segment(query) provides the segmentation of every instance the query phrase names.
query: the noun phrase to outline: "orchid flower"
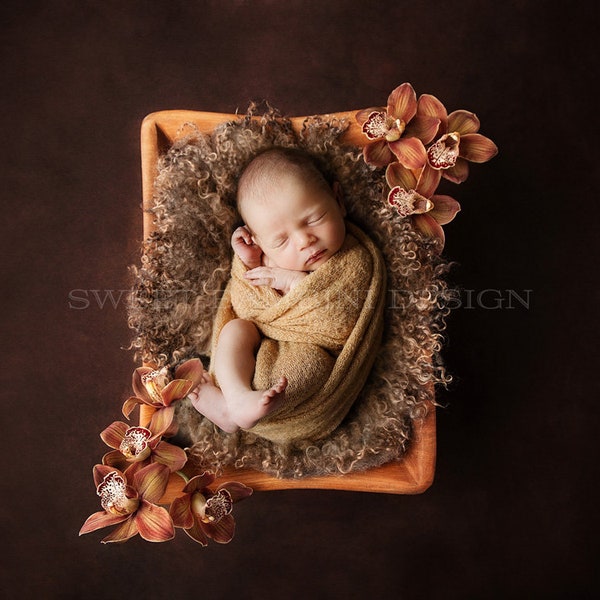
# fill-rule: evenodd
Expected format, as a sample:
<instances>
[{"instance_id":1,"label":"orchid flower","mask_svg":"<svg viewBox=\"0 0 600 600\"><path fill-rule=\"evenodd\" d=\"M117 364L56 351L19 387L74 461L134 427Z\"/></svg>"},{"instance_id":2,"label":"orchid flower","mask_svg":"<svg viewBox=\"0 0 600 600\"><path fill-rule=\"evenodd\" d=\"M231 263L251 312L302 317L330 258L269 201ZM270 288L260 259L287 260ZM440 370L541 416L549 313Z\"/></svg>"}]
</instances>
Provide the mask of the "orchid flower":
<instances>
[{"instance_id":1,"label":"orchid flower","mask_svg":"<svg viewBox=\"0 0 600 600\"><path fill-rule=\"evenodd\" d=\"M459 202L449 196L434 194L441 177L439 172L426 166L416 173L405 168L398 162L389 165L386 170L386 181L391 189L388 195L388 201L402 217L410 217L415 227L426 235L440 239L442 248L446 237L441 226L450 222L460 210Z\"/></svg>"},{"instance_id":2,"label":"orchid flower","mask_svg":"<svg viewBox=\"0 0 600 600\"><path fill-rule=\"evenodd\" d=\"M421 97L424 112L429 115L438 118L440 122L438 133L438 139L427 148L427 159L430 167L441 171L443 177L455 183L461 183L467 179L469 172L468 162L483 163L494 157L499 150L492 140L478 133L480 126L480 121L474 113L464 110L458 110L448 114L443 104L433 96L425 95Z\"/></svg>"},{"instance_id":3,"label":"orchid flower","mask_svg":"<svg viewBox=\"0 0 600 600\"><path fill-rule=\"evenodd\" d=\"M364 109L356 113L356 119L369 141L363 148L364 161L374 166L383 167L396 160L407 168L419 170L427 161L425 145L431 142L437 133L440 122L438 117L425 111L421 105L421 100L417 101L415 90L409 83L404 83L393 90L388 98L387 107Z\"/></svg>"},{"instance_id":4,"label":"orchid flower","mask_svg":"<svg viewBox=\"0 0 600 600\"><path fill-rule=\"evenodd\" d=\"M103 441L114 450L103 455L102 464L115 467L123 471L127 470L127 476L131 475L148 464L159 463L166 465L172 473L184 467L187 461L187 455L183 449L167 442L161 440L160 436L153 435L152 431L144 427L130 427L125 422L115 421L100 434Z\"/></svg>"},{"instance_id":5,"label":"orchid flower","mask_svg":"<svg viewBox=\"0 0 600 600\"><path fill-rule=\"evenodd\" d=\"M242 500L252 494L252 489L239 482L227 482L219 486L213 491L208 486L213 483L215 476L209 471L190 479L183 489L184 494L172 501L170 508L170 514L176 527L183 528L188 536L204 546L208 544L209 538L219 543L228 543L233 537L235 530L235 522L232 514L233 504L238 501Z\"/></svg>"},{"instance_id":6,"label":"orchid flower","mask_svg":"<svg viewBox=\"0 0 600 600\"><path fill-rule=\"evenodd\" d=\"M184 398L202 381L203 367L201 361L197 358L186 361L176 368L172 381L167 367L157 370L147 367L139 367L133 372L132 385L135 396L131 397L124 402L122 412L128 419L130 414L137 405L145 404L155 409L149 427L157 436L164 435L172 425L175 411L174 402Z\"/></svg>"},{"instance_id":7,"label":"orchid flower","mask_svg":"<svg viewBox=\"0 0 600 600\"><path fill-rule=\"evenodd\" d=\"M86 520L79 533L81 535L112 525L119 525L101 543L124 542L139 533L143 539L153 542L161 542L171 540L175 534L173 522L166 509L156 504L162 497L166 488L170 473L168 467L159 463L153 463L135 473L131 478L117 469L104 465L96 465L93 472L98 494L103 510L93 514Z\"/></svg>"}]
</instances>

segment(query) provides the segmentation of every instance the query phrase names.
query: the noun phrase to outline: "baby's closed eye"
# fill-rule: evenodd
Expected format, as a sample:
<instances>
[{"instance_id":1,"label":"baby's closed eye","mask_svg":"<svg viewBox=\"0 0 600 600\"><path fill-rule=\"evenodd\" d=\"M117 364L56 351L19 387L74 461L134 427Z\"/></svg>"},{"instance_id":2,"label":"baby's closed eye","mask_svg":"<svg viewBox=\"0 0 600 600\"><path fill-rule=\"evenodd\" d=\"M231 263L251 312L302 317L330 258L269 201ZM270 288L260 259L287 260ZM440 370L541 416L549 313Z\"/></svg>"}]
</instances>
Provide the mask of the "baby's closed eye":
<instances>
[{"instance_id":1,"label":"baby's closed eye","mask_svg":"<svg viewBox=\"0 0 600 600\"><path fill-rule=\"evenodd\" d=\"M281 237L273 239L269 245L272 249L276 249L282 247L285 243L287 240L287 238L283 236Z\"/></svg>"},{"instance_id":2,"label":"baby's closed eye","mask_svg":"<svg viewBox=\"0 0 600 600\"><path fill-rule=\"evenodd\" d=\"M323 220L327 213L327 211L325 211L325 212L321 214L311 218L308 220L308 224L311 225L315 224Z\"/></svg>"}]
</instances>

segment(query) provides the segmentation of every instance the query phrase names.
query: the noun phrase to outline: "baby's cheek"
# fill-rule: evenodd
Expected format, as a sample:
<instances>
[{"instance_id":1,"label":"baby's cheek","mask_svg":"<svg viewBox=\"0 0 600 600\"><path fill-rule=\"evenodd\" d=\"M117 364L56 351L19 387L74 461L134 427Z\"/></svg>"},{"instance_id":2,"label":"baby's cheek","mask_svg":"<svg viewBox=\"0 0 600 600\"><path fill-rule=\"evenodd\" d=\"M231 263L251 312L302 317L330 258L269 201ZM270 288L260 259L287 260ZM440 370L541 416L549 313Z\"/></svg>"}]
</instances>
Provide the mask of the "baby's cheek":
<instances>
[{"instance_id":1,"label":"baby's cheek","mask_svg":"<svg viewBox=\"0 0 600 600\"><path fill-rule=\"evenodd\" d=\"M273 259L268 256L266 255L268 254L263 253L262 258L262 262L263 266L269 267L273 267L277 266Z\"/></svg>"}]
</instances>

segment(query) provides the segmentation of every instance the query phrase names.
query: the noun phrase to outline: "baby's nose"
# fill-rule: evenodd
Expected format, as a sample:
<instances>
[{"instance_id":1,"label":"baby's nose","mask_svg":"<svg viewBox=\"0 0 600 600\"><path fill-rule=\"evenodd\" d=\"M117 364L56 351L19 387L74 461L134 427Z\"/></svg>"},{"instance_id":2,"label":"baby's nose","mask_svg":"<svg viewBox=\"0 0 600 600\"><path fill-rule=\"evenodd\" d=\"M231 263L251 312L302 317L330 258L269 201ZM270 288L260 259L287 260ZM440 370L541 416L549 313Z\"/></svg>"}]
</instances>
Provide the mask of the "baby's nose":
<instances>
[{"instance_id":1,"label":"baby's nose","mask_svg":"<svg viewBox=\"0 0 600 600\"><path fill-rule=\"evenodd\" d=\"M299 250L303 250L313 244L316 239L314 235L309 232L302 231L298 233L296 242Z\"/></svg>"}]
</instances>

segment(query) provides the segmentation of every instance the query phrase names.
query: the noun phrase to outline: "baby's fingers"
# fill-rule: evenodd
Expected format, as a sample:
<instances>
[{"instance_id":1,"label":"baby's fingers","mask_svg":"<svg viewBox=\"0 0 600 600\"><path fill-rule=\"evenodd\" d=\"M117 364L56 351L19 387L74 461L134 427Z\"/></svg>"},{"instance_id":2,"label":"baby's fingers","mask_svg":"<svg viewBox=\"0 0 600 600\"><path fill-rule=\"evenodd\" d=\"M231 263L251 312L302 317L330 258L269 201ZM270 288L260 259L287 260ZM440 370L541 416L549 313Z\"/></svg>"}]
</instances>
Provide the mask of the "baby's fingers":
<instances>
[{"instance_id":1,"label":"baby's fingers","mask_svg":"<svg viewBox=\"0 0 600 600\"><path fill-rule=\"evenodd\" d=\"M246 245L253 245L253 241L250 233L246 228L242 226L237 228L234 233L232 237L233 237L234 241L242 240Z\"/></svg>"},{"instance_id":2,"label":"baby's fingers","mask_svg":"<svg viewBox=\"0 0 600 600\"><path fill-rule=\"evenodd\" d=\"M247 278L249 283L254 286L271 286L273 282L274 278L272 277L265 277L261 278Z\"/></svg>"},{"instance_id":3,"label":"baby's fingers","mask_svg":"<svg viewBox=\"0 0 600 600\"><path fill-rule=\"evenodd\" d=\"M245 273L245 278L253 285L259 286L270 285L274 278L272 271L267 267L257 267L250 270Z\"/></svg>"},{"instance_id":4,"label":"baby's fingers","mask_svg":"<svg viewBox=\"0 0 600 600\"><path fill-rule=\"evenodd\" d=\"M260 266L249 270L245 272L245 277L249 279L263 278L268 277L272 277L273 274L271 269L268 267Z\"/></svg>"}]
</instances>

